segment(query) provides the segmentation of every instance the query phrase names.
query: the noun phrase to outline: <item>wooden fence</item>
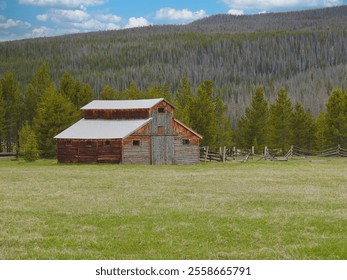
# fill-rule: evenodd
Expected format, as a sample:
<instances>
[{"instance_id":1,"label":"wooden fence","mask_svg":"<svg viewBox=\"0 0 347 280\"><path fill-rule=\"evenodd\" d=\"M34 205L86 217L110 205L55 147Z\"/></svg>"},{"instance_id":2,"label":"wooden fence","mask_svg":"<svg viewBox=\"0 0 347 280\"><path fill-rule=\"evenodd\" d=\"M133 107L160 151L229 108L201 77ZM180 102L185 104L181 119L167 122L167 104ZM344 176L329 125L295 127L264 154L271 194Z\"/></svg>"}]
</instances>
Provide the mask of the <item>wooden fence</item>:
<instances>
[{"instance_id":1,"label":"wooden fence","mask_svg":"<svg viewBox=\"0 0 347 280\"><path fill-rule=\"evenodd\" d=\"M296 146L292 145L288 152L284 156L280 156L280 150L269 150L266 146L263 153L264 154L256 154L254 151L254 146L250 149L239 149L235 147L229 148L225 147L221 147L216 151L210 151L209 146L201 147L200 152L200 161L205 162L210 162L214 161L223 163L233 161L245 162L249 160L258 160L285 161L292 158L296 156L301 157L311 156L326 157L347 157L347 149L342 148L340 145L321 151L311 151L302 149Z\"/></svg>"}]
</instances>

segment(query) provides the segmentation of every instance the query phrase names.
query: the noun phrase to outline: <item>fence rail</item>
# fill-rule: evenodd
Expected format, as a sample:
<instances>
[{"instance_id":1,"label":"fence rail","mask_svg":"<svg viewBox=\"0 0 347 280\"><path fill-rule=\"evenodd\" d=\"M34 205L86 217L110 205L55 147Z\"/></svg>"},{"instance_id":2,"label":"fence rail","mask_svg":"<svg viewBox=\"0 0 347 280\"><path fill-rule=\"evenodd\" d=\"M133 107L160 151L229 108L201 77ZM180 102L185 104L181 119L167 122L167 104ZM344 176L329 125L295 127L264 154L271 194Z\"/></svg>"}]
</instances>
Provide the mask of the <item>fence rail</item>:
<instances>
[{"instance_id":1,"label":"fence rail","mask_svg":"<svg viewBox=\"0 0 347 280\"><path fill-rule=\"evenodd\" d=\"M315 151L305 150L299 147L292 145L291 147L285 155L281 157L278 150L274 150L270 151L266 146L263 153L264 154L256 154L254 151L254 146L250 149L238 149L235 147L230 148L224 147L220 147L218 151L211 151L208 146L200 148L200 160L204 162L210 161L221 162L227 162L234 161L245 162L251 159L254 160L261 160L282 161L286 161L295 157L317 156L318 157L347 157L347 149L343 148L339 145L325 150L319 151Z\"/></svg>"}]
</instances>

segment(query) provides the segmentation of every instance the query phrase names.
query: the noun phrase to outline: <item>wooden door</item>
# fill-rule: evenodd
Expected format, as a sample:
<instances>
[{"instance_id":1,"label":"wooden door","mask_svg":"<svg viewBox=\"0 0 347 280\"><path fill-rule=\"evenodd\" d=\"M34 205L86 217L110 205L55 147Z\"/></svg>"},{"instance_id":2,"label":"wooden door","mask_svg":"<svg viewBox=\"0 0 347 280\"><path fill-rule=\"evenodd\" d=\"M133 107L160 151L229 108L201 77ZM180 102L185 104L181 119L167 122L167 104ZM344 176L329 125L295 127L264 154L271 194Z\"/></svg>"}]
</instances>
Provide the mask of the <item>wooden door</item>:
<instances>
[{"instance_id":1,"label":"wooden door","mask_svg":"<svg viewBox=\"0 0 347 280\"><path fill-rule=\"evenodd\" d=\"M152 164L156 165L165 164L171 164L173 163L174 153L174 136L152 136L151 142L152 158Z\"/></svg>"}]
</instances>

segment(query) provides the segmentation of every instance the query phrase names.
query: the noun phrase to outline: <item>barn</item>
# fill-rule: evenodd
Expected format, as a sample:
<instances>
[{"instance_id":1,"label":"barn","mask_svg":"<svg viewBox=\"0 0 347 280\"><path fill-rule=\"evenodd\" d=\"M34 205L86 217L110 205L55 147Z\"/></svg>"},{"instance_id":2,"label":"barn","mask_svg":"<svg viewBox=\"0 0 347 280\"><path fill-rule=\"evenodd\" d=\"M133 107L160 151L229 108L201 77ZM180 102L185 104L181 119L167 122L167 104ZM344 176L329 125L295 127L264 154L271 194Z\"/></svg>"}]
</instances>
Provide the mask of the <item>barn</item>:
<instances>
[{"instance_id":1,"label":"barn","mask_svg":"<svg viewBox=\"0 0 347 280\"><path fill-rule=\"evenodd\" d=\"M98 163L149 164L193 164L199 162L200 154L199 148L202 137L197 133L178 120L174 118L174 106L162 98L156 99L128 100L94 100L82 108L84 118L55 136L57 147L57 158L59 163Z\"/></svg>"}]
</instances>

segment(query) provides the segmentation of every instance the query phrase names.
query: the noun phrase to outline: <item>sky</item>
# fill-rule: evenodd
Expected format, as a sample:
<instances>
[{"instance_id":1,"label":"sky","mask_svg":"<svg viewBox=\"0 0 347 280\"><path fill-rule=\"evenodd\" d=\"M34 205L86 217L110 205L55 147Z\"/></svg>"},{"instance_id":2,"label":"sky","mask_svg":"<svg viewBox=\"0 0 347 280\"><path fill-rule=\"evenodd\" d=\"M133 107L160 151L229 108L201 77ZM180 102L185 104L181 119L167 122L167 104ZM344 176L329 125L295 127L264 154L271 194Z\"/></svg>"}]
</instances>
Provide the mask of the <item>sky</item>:
<instances>
[{"instance_id":1,"label":"sky","mask_svg":"<svg viewBox=\"0 0 347 280\"><path fill-rule=\"evenodd\" d=\"M198 19L217 14L231 14L236 15L255 14L267 12L279 12L337 6L347 4L347 0L83 0L0 0L0 41L5 41L41 37L48 37L66 34L105 30L116 30L143 26L163 24L186 24Z\"/></svg>"}]
</instances>

